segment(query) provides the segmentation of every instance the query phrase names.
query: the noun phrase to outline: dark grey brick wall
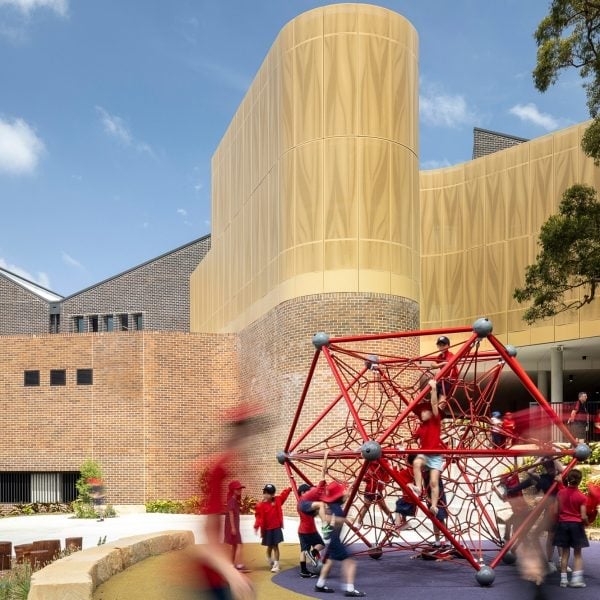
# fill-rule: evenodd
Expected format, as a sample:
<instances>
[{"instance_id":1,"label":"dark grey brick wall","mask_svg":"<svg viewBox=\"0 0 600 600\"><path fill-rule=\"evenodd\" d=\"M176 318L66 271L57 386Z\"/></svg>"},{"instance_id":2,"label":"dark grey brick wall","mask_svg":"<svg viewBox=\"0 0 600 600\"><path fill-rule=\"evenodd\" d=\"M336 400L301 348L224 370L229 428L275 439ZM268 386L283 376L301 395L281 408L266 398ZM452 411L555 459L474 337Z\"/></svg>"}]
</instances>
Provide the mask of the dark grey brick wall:
<instances>
[{"instance_id":1,"label":"dark grey brick wall","mask_svg":"<svg viewBox=\"0 0 600 600\"><path fill-rule=\"evenodd\" d=\"M41 298L0 274L0 335L43 334L48 333L49 329L48 303Z\"/></svg>"},{"instance_id":2,"label":"dark grey brick wall","mask_svg":"<svg viewBox=\"0 0 600 600\"><path fill-rule=\"evenodd\" d=\"M128 329L135 329L134 315L142 314L144 330L175 331L189 331L189 277L210 248L210 236L206 236L66 298L63 300L60 333L75 332L75 317L83 316L84 331L92 331L91 318L98 315L98 331L106 331L105 317L113 314L115 331L120 328L120 315L128 314Z\"/></svg>"},{"instance_id":3,"label":"dark grey brick wall","mask_svg":"<svg viewBox=\"0 0 600 600\"><path fill-rule=\"evenodd\" d=\"M528 141L527 139L478 128L474 128L473 135L473 159L475 159Z\"/></svg>"}]
</instances>

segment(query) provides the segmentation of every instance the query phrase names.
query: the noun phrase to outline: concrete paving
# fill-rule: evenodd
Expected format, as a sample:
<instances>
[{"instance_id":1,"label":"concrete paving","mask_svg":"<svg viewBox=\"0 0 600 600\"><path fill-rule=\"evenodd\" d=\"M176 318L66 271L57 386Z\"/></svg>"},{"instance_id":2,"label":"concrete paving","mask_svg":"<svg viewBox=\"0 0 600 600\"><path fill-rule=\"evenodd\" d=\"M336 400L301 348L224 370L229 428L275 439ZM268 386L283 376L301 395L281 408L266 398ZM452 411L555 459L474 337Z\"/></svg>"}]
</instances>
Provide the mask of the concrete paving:
<instances>
[{"instance_id":1,"label":"concrete paving","mask_svg":"<svg viewBox=\"0 0 600 600\"><path fill-rule=\"evenodd\" d=\"M193 532L196 543L202 543L202 516L136 512L129 512L125 510L116 517L99 522L91 519L77 519L71 514L6 517L0 519L0 541L11 541L13 546L44 539L60 539L63 547L65 537L83 537L83 549L98 545L99 540L105 537L107 543L129 536L171 530L188 530ZM253 531L254 516L241 516L242 539L248 543L261 541ZM297 543L298 518L285 517L284 536L286 542Z\"/></svg>"}]
</instances>

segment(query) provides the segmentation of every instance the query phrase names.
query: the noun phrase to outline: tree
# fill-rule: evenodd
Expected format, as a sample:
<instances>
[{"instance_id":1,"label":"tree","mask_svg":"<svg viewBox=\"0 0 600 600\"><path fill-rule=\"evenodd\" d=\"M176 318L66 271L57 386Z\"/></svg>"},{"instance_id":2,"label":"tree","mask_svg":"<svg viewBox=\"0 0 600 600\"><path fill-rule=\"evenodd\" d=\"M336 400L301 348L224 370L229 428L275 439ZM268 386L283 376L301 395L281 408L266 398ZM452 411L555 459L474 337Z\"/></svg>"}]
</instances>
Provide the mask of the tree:
<instances>
[{"instance_id":1,"label":"tree","mask_svg":"<svg viewBox=\"0 0 600 600\"><path fill-rule=\"evenodd\" d=\"M563 195L558 214L550 216L541 228L538 243L541 248L535 263L526 268L524 287L515 289L514 296L518 302L532 301L531 305L524 313L524 320L530 324L538 320L550 317L565 311L579 308L593 301L600 278L600 204L598 200L596 190L588 186L577 184L567 189ZM567 300L567 292L582 289L580 298Z\"/></svg>"},{"instance_id":2,"label":"tree","mask_svg":"<svg viewBox=\"0 0 600 600\"><path fill-rule=\"evenodd\" d=\"M519 303L531 301L531 306L524 312L524 320L530 324L571 309L578 309L594 300L597 285L600 281L600 209L594 188L577 184L566 190L563 195L558 214L551 216L542 226L538 242L541 248L535 263L526 268L524 287L515 289L513 296ZM582 137L582 150L593 159L596 166L600 165L600 0L552 0L548 14L540 23L534 35L538 47L536 67L533 72L534 85L539 91L544 92L557 81L560 73L567 68L579 68L587 98L587 105L592 121ZM581 299L568 300L569 293L578 289Z\"/></svg>"},{"instance_id":3,"label":"tree","mask_svg":"<svg viewBox=\"0 0 600 600\"><path fill-rule=\"evenodd\" d=\"M544 92L557 81L561 71L568 68L577 68L584 81L583 87L586 91L588 109L593 121L584 134L582 141L582 148L586 154L594 159L596 166L600 163L600 0L552 0L549 13L540 23L534 35L538 47L536 67L533 72L534 85L539 91Z\"/></svg>"}]
</instances>

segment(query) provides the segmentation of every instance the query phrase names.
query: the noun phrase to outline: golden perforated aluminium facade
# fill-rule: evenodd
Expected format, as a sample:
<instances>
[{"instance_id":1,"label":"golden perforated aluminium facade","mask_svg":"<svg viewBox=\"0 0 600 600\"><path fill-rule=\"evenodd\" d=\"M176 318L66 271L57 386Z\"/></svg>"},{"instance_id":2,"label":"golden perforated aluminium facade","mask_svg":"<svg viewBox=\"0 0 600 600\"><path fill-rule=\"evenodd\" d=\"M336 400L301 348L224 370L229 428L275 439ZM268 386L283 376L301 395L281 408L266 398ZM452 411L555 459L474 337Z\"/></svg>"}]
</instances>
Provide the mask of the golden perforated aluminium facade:
<instances>
[{"instance_id":1,"label":"golden perforated aluminium facade","mask_svg":"<svg viewBox=\"0 0 600 600\"><path fill-rule=\"evenodd\" d=\"M512 299L513 289L522 285L526 266L533 263L539 250L537 243L540 227L550 215L556 212L564 190L575 183L586 183L598 189L600 185L600 170L580 150L581 137L588 124L584 123L454 167L420 173L422 256L421 326L425 328L468 324L484 314L492 320L495 332L504 342L520 346L600 335L600 303L593 303L580 310L562 314L531 327L522 320L524 307Z\"/></svg>"},{"instance_id":2,"label":"golden perforated aluminium facade","mask_svg":"<svg viewBox=\"0 0 600 600\"><path fill-rule=\"evenodd\" d=\"M394 12L370 5L344 4L320 8L304 13L286 25L274 43L214 155L212 163L212 248L191 278L191 331L239 331L283 301L313 294L333 292L379 293L419 301L418 104L417 33L407 20Z\"/></svg>"}]
</instances>

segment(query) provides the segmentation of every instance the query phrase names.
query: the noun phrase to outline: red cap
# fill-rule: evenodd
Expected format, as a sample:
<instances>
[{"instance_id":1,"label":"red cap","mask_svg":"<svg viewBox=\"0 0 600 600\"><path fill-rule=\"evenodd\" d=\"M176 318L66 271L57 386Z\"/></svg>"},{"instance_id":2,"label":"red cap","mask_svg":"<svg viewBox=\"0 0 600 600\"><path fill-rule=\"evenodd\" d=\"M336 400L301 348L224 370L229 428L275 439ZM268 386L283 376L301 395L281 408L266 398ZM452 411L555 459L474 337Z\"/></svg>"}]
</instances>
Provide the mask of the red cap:
<instances>
[{"instance_id":1,"label":"red cap","mask_svg":"<svg viewBox=\"0 0 600 600\"><path fill-rule=\"evenodd\" d=\"M241 484L241 482L237 480L234 480L229 483L228 488L230 492L239 489L243 489L246 487Z\"/></svg>"},{"instance_id":2,"label":"red cap","mask_svg":"<svg viewBox=\"0 0 600 600\"><path fill-rule=\"evenodd\" d=\"M324 495L321 500L327 503L333 502L339 499L345 495L347 489L345 485L335 481L328 484Z\"/></svg>"}]
</instances>

